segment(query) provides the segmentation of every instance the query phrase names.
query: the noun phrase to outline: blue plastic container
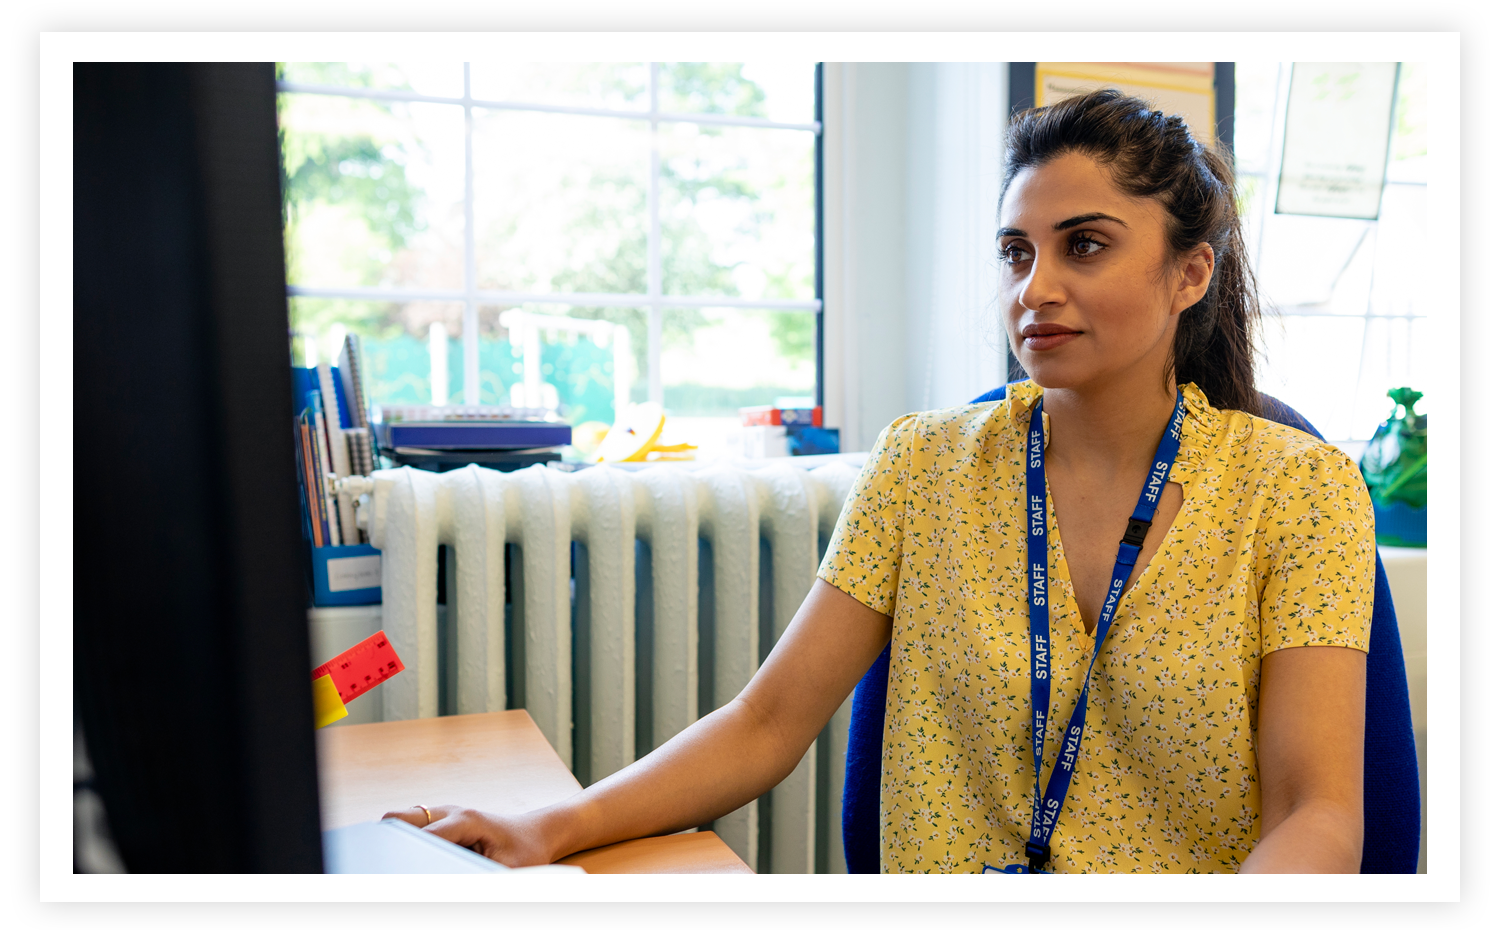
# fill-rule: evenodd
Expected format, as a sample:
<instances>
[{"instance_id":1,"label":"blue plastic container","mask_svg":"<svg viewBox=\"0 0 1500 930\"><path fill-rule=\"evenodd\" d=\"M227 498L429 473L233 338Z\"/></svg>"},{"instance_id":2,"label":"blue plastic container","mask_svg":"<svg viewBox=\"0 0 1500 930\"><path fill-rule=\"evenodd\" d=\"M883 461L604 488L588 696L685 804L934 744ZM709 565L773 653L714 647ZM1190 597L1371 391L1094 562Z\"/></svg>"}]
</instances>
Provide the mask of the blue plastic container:
<instances>
[{"instance_id":1,"label":"blue plastic container","mask_svg":"<svg viewBox=\"0 0 1500 930\"><path fill-rule=\"evenodd\" d=\"M835 428L828 428L809 426L790 425L786 426L789 454L794 455L808 455L839 453L839 430Z\"/></svg>"},{"instance_id":2,"label":"blue plastic container","mask_svg":"<svg viewBox=\"0 0 1500 930\"><path fill-rule=\"evenodd\" d=\"M1427 507L1416 509L1399 502L1385 505L1372 501L1375 519L1377 542L1382 545L1405 547L1425 548L1427 544Z\"/></svg>"},{"instance_id":3,"label":"blue plastic container","mask_svg":"<svg viewBox=\"0 0 1500 930\"><path fill-rule=\"evenodd\" d=\"M320 607L368 605L382 603L380 550L370 545L347 546L330 546L312 549L314 592L314 605Z\"/></svg>"}]
</instances>

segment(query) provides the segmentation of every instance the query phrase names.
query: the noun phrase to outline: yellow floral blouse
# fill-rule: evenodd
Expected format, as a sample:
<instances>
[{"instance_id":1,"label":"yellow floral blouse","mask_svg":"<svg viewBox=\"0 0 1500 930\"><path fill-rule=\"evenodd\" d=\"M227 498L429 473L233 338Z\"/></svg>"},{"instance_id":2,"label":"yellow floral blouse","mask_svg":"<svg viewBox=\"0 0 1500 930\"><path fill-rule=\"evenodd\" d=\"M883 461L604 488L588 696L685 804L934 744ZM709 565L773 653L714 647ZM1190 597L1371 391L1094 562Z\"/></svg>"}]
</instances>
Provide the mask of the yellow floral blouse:
<instances>
[{"instance_id":1,"label":"yellow floral blouse","mask_svg":"<svg viewBox=\"0 0 1500 930\"><path fill-rule=\"evenodd\" d=\"M1260 659L1270 651L1304 645L1337 645L1368 651L1375 545L1371 504L1357 468L1343 453L1308 434L1234 410L1217 410L1189 383L1181 448L1169 480L1183 485L1183 503L1167 535L1121 604L1095 669L1081 758L1051 842L1050 869L1062 872L1234 872L1258 840L1261 805L1255 739ZM1010 386L1006 400L904 416L882 433L843 510L818 576L893 620L881 780L882 871L891 872L970 872L1024 862L1034 783L1031 752L1023 449L1030 411L1041 390L1030 381ZM1049 494L1050 623L1053 646L1051 711L1046 732L1043 785L1060 751L1060 734L1077 701L1094 642L1081 624Z\"/></svg>"}]
</instances>

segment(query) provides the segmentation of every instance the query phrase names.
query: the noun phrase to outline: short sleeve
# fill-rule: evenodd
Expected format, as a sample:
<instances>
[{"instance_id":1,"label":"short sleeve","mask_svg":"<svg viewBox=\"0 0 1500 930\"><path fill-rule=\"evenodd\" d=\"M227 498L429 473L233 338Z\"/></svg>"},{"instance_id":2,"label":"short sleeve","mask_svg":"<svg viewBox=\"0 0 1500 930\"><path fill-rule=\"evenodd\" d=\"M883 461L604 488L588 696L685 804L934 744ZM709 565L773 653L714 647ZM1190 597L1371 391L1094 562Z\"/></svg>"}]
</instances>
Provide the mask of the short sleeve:
<instances>
[{"instance_id":1,"label":"short sleeve","mask_svg":"<svg viewBox=\"0 0 1500 930\"><path fill-rule=\"evenodd\" d=\"M1368 492L1357 466L1344 453L1328 445L1312 445L1285 456L1267 478L1270 485L1258 529L1258 575L1261 583L1260 620L1263 654L1289 647L1321 645L1342 646L1368 652L1374 588L1375 540L1373 512Z\"/></svg>"},{"instance_id":2,"label":"short sleeve","mask_svg":"<svg viewBox=\"0 0 1500 930\"><path fill-rule=\"evenodd\" d=\"M896 420L881 433L849 495L834 529L818 577L882 614L893 615L898 588L907 496L907 477L918 421L911 415Z\"/></svg>"}]
</instances>

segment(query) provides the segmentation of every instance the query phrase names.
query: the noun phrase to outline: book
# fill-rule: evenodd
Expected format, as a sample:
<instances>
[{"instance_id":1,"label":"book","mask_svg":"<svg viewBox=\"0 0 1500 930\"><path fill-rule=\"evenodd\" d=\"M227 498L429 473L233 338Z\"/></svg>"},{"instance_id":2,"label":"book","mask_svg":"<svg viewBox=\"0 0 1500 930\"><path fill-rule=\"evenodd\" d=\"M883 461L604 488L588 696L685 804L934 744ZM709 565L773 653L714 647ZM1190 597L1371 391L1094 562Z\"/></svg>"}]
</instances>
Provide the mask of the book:
<instances>
[{"instance_id":1,"label":"book","mask_svg":"<svg viewBox=\"0 0 1500 930\"><path fill-rule=\"evenodd\" d=\"M322 380L320 369L326 366L320 365L310 368L293 368L293 414L298 413L306 404L305 398L309 391L318 391L323 398L323 407L325 411L337 409L339 413L338 422L342 429L352 428L355 423L356 413L360 411L358 405L352 405L347 396L345 373L337 366L328 367L332 387Z\"/></svg>"},{"instance_id":2,"label":"book","mask_svg":"<svg viewBox=\"0 0 1500 930\"><path fill-rule=\"evenodd\" d=\"M317 499L320 516L323 524L323 545L337 545L339 538L337 532L337 512L331 504L326 477L329 471L327 441L319 390L308 391L306 414L308 421L311 444L312 473L310 477L312 488Z\"/></svg>"},{"instance_id":3,"label":"book","mask_svg":"<svg viewBox=\"0 0 1500 930\"><path fill-rule=\"evenodd\" d=\"M368 428L370 424L363 386L362 379L358 340L354 334L347 334L338 357L338 370L345 403L343 424L348 428Z\"/></svg>"},{"instance_id":4,"label":"book","mask_svg":"<svg viewBox=\"0 0 1500 930\"><path fill-rule=\"evenodd\" d=\"M338 509L331 490L331 482L332 468L325 414L320 403L315 403L312 415L314 420L316 435L316 454L318 469L316 482L322 503L328 530L327 534L328 544L337 546L342 544L342 535L340 530ZM309 395L312 400L318 395L314 392Z\"/></svg>"},{"instance_id":5,"label":"book","mask_svg":"<svg viewBox=\"0 0 1500 930\"><path fill-rule=\"evenodd\" d=\"M739 410L741 426L800 426L823 427L822 407L800 408L779 407L771 405L743 407Z\"/></svg>"},{"instance_id":6,"label":"book","mask_svg":"<svg viewBox=\"0 0 1500 930\"><path fill-rule=\"evenodd\" d=\"M340 424L339 399L334 375L327 363L319 363L317 370L323 407L331 470L337 478L349 477L352 472L344 430ZM338 530L335 535L343 542L351 541L355 533L355 515L353 502L343 495L332 493L332 508L337 514Z\"/></svg>"},{"instance_id":7,"label":"book","mask_svg":"<svg viewBox=\"0 0 1500 930\"><path fill-rule=\"evenodd\" d=\"M297 478L299 511L303 536L311 543L313 539L310 516L306 497L301 456L301 445L300 424L294 424L294 470Z\"/></svg>"},{"instance_id":8,"label":"book","mask_svg":"<svg viewBox=\"0 0 1500 930\"><path fill-rule=\"evenodd\" d=\"M291 412L294 417L299 415L306 406L306 397L308 391L320 389L317 380L317 372L315 368L309 368L293 367L292 372L293 404Z\"/></svg>"},{"instance_id":9,"label":"book","mask_svg":"<svg viewBox=\"0 0 1500 930\"><path fill-rule=\"evenodd\" d=\"M301 455L301 475L304 493L308 501L311 535L314 547L321 547L325 545L326 533L326 524L316 481L317 469L314 451L314 428L311 421L311 412L305 408L299 417L299 440Z\"/></svg>"},{"instance_id":10,"label":"book","mask_svg":"<svg viewBox=\"0 0 1500 930\"><path fill-rule=\"evenodd\" d=\"M318 525L318 502L312 491L312 442L308 437L308 418L304 412L297 420L297 475L302 491L302 518L309 521L305 528L314 547L323 547L323 536Z\"/></svg>"},{"instance_id":11,"label":"book","mask_svg":"<svg viewBox=\"0 0 1500 930\"><path fill-rule=\"evenodd\" d=\"M348 446L351 473L361 475L368 475L372 473L374 464L373 450L369 429L364 427L355 427L344 431L345 436Z\"/></svg>"},{"instance_id":12,"label":"book","mask_svg":"<svg viewBox=\"0 0 1500 930\"><path fill-rule=\"evenodd\" d=\"M440 450L524 450L571 444L572 429L567 423L526 420L503 420L477 421L420 422L406 421L376 424L377 434L382 449L406 448Z\"/></svg>"},{"instance_id":13,"label":"book","mask_svg":"<svg viewBox=\"0 0 1500 930\"><path fill-rule=\"evenodd\" d=\"M517 407L508 405L462 404L430 405L414 404L386 405L378 406L380 422L388 424L403 421L438 422L461 421L548 421L551 411L545 408Z\"/></svg>"}]
</instances>

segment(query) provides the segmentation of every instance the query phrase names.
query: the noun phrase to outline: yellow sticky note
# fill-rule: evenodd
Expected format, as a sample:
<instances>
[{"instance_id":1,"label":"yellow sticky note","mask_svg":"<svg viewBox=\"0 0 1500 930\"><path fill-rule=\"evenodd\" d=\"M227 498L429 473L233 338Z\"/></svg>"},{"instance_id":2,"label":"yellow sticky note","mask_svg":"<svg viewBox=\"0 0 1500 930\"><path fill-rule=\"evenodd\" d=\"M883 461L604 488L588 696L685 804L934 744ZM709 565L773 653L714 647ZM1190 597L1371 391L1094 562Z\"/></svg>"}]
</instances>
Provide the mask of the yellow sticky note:
<instances>
[{"instance_id":1,"label":"yellow sticky note","mask_svg":"<svg viewBox=\"0 0 1500 930\"><path fill-rule=\"evenodd\" d=\"M315 728L323 727L347 716L347 708L341 699L330 675L324 675L312 680Z\"/></svg>"}]
</instances>

